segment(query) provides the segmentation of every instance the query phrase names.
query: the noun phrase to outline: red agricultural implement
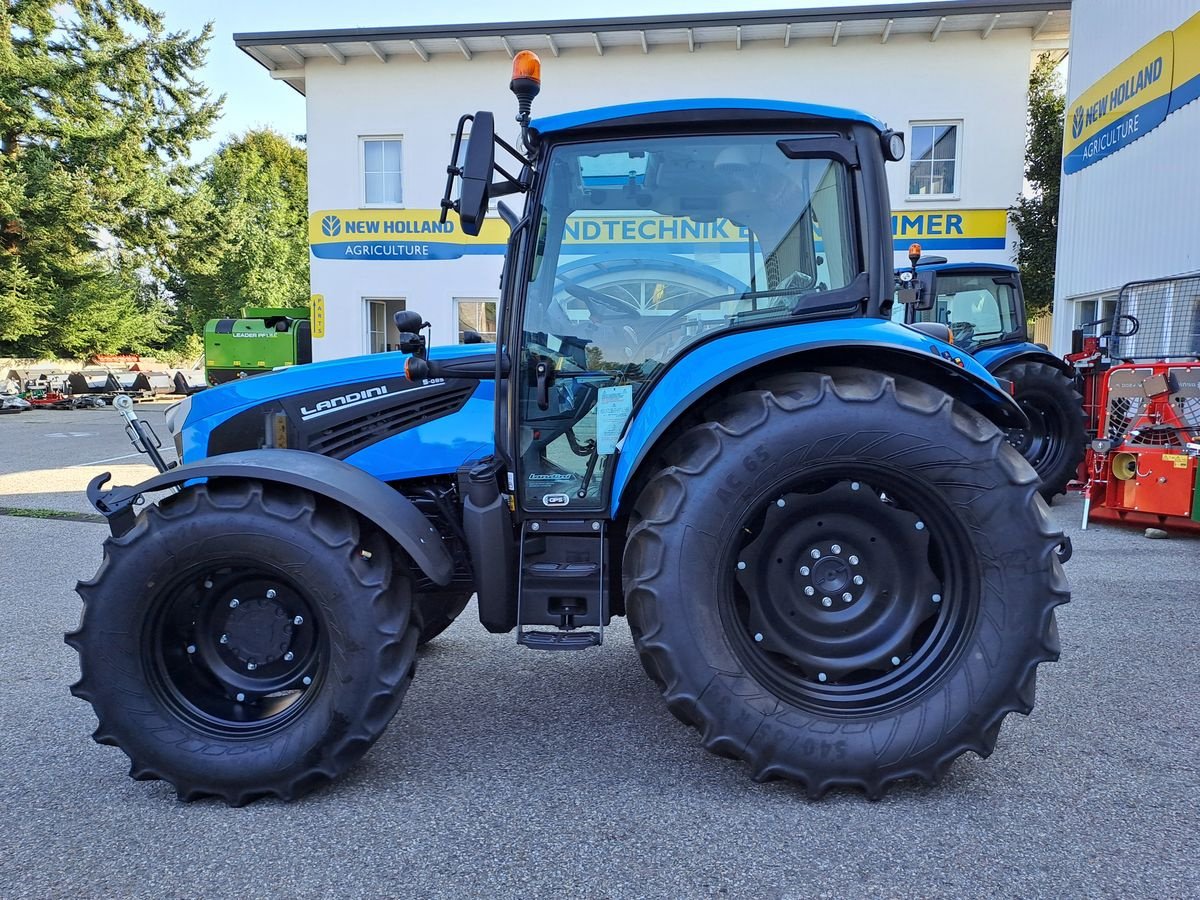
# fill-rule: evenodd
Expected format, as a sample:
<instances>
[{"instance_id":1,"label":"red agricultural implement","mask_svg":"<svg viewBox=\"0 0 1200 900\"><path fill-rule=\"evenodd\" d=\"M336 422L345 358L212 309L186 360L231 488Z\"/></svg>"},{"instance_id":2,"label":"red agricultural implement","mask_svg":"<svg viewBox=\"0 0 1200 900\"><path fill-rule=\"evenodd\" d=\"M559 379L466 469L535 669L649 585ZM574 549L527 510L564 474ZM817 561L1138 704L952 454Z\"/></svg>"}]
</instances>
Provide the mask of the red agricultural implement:
<instances>
[{"instance_id":1,"label":"red agricultural implement","mask_svg":"<svg viewBox=\"0 0 1200 900\"><path fill-rule=\"evenodd\" d=\"M1121 291L1108 335L1075 340L1075 352L1066 357L1082 374L1085 410L1092 439L1083 465L1085 529L1090 519L1200 532L1200 334L1200 278L1200 274L1127 284Z\"/></svg>"}]
</instances>

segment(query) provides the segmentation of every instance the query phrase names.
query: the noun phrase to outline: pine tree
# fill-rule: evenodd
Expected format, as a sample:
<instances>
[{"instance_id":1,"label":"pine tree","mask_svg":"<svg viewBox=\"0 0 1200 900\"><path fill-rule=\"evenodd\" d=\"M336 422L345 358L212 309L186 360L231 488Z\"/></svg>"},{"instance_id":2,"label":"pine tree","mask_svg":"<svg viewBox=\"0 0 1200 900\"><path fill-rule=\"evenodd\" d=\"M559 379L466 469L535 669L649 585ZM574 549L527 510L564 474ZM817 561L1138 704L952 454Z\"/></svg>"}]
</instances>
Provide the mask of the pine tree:
<instances>
[{"instance_id":1,"label":"pine tree","mask_svg":"<svg viewBox=\"0 0 1200 900\"><path fill-rule=\"evenodd\" d=\"M1028 317L1033 320L1049 312L1053 304L1059 198L1061 181L1065 98L1056 72L1057 63L1050 54L1042 54L1031 73L1029 84L1029 115L1026 147L1025 178L1031 189L1031 195L1020 197L1009 211L1019 238L1015 261L1020 269Z\"/></svg>"},{"instance_id":2,"label":"pine tree","mask_svg":"<svg viewBox=\"0 0 1200 900\"><path fill-rule=\"evenodd\" d=\"M191 175L187 160L191 143L208 135L221 106L194 77L205 56L211 26L194 36L166 30L162 16L135 0L0 0L0 353L79 355L149 347L166 339L169 327L163 301L144 289L145 282L166 276L161 262L170 243L176 213Z\"/></svg>"}]
</instances>

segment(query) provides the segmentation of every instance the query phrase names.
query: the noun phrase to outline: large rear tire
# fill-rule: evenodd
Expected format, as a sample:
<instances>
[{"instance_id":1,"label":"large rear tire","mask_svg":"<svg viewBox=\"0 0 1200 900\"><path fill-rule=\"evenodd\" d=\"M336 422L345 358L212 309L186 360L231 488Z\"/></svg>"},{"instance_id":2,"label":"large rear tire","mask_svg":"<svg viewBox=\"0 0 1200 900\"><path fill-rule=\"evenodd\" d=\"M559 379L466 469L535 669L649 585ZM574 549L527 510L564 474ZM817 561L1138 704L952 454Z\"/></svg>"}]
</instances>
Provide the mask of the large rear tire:
<instances>
[{"instance_id":1,"label":"large rear tire","mask_svg":"<svg viewBox=\"0 0 1200 900\"><path fill-rule=\"evenodd\" d=\"M186 489L147 509L125 535L105 541L103 562L95 577L76 586L84 604L80 627L66 639L79 653L82 676L71 692L91 703L99 721L94 740L121 748L131 760L130 775L137 780L162 779L172 784L183 801L214 795L235 807L267 794L289 801L346 772L385 730L412 679L418 634L406 571L393 565L387 538L345 508L301 491L248 481L214 480Z\"/></svg>"},{"instance_id":2,"label":"large rear tire","mask_svg":"<svg viewBox=\"0 0 1200 900\"><path fill-rule=\"evenodd\" d=\"M911 776L933 783L967 749L988 756L1006 713L1033 708L1037 664L1059 656L1053 608L1069 599L1067 584L1055 552L1062 537L1047 519L1036 476L989 421L926 384L869 371L790 375L729 398L678 439L638 499L623 561L623 579L630 622L644 666L662 689L670 711L699 730L707 750L748 762L757 781L781 776L801 782L815 798L834 785L854 786L877 798L892 782Z\"/></svg>"},{"instance_id":3,"label":"large rear tire","mask_svg":"<svg viewBox=\"0 0 1200 900\"><path fill-rule=\"evenodd\" d=\"M996 374L1014 384L1014 398L1025 412L1030 422L1029 429L1012 429L1007 432L1009 441L1037 472L1042 482L1041 493L1049 503L1056 495L1065 493L1068 483L1075 478L1079 464L1084 456L1087 444L1082 398L1069 377L1053 366L1035 362L1024 362L1001 368Z\"/></svg>"}]
</instances>

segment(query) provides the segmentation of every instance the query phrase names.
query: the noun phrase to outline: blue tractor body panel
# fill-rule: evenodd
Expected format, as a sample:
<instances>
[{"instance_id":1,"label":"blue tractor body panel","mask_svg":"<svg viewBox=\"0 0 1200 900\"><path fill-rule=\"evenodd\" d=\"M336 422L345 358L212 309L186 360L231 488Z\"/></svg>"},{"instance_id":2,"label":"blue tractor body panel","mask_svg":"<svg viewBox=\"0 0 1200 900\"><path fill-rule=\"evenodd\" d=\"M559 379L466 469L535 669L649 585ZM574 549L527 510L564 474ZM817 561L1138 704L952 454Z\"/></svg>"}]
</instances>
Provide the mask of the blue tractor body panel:
<instances>
[{"instance_id":1,"label":"blue tractor body panel","mask_svg":"<svg viewBox=\"0 0 1200 900\"><path fill-rule=\"evenodd\" d=\"M203 391L190 398L190 408L177 436L184 459L190 462L211 454L210 445L215 430L236 416L281 398L319 391L335 394L343 387L377 380L402 378L406 354L392 352L308 364L232 382ZM480 381L471 396L457 411L428 421L370 444L346 457L345 461L385 482L454 472L465 463L493 452L494 381ZM491 358L495 353L495 344L431 348L430 358L478 356Z\"/></svg>"},{"instance_id":2,"label":"blue tractor body panel","mask_svg":"<svg viewBox=\"0 0 1200 900\"><path fill-rule=\"evenodd\" d=\"M948 369L980 390L999 418L1011 410L1017 420L1022 417L1011 397L979 362L950 345L907 326L870 318L847 318L814 323L787 325L735 332L700 344L674 362L635 412L620 442L620 455L616 464L609 511L615 515L640 462L644 459L651 446L684 411L707 392L739 373L779 358L830 348L845 352L845 364L851 364L850 354L857 350L898 353L910 355L928 366Z\"/></svg>"},{"instance_id":3,"label":"blue tractor body panel","mask_svg":"<svg viewBox=\"0 0 1200 900\"><path fill-rule=\"evenodd\" d=\"M567 130L599 126L637 116L651 116L659 114L681 112L699 112L711 110L736 110L780 113L784 115L833 119L863 123L881 132L885 130L884 124L861 112L847 108L818 104L747 98L693 98L640 102L587 109L534 119L530 127L541 134L546 135Z\"/></svg>"}]
</instances>

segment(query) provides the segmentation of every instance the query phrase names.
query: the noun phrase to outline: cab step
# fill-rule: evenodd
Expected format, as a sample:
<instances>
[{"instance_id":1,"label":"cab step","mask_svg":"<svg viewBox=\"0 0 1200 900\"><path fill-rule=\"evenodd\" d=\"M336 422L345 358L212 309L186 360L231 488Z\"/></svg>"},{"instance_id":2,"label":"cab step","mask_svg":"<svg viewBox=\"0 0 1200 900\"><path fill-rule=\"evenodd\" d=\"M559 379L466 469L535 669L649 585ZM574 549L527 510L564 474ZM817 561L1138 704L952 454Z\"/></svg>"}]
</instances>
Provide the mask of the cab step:
<instances>
[{"instance_id":1,"label":"cab step","mask_svg":"<svg viewBox=\"0 0 1200 900\"><path fill-rule=\"evenodd\" d=\"M601 520L535 520L524 523L521 536L517 615L517 640L520 645L539 650L580 650L603 644L604 623L608 620L608 595L604 565L606 554L606 530Z\"/></svg>"},{"instance_id":2,"label":"cab step","mask_svg":"<svg viewBox=\"0 0 1200 900\"><path fill-rule=\"evenodd\" d=\"M574 651L602 645L602 633L598 631L573 631L559 632L537 631L524 631L518 633L518 643L532 649L556 651Z\"/></svg>"}]
</instances>

